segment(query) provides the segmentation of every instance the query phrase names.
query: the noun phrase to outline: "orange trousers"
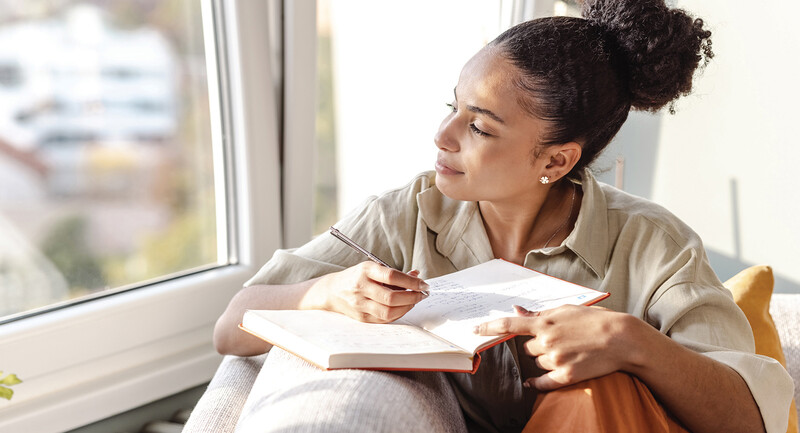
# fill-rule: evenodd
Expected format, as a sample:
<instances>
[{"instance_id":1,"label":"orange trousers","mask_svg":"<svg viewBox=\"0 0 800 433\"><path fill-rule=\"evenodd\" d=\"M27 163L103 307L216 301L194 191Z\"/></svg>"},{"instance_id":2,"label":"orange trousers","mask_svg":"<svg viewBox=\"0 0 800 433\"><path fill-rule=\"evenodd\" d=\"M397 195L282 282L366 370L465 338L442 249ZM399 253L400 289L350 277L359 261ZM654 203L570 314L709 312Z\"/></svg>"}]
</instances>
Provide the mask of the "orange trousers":
<instances>
[{"instance_id":1,"label":"orange trousers","mask_svg":"<svg viewBox=\"0 0 800 433\"><path fill-rule=\"evenodd\" d=\"M532 416L524 428L523 433L545 432L550 433L583 432L588 433L639 432L686 433L689 432L673 419L657 401L647 387L636 377L620 372L616 372L609 375L575 384L564 388L541 394L535 403Z\"/></svg>"}]
</instances>

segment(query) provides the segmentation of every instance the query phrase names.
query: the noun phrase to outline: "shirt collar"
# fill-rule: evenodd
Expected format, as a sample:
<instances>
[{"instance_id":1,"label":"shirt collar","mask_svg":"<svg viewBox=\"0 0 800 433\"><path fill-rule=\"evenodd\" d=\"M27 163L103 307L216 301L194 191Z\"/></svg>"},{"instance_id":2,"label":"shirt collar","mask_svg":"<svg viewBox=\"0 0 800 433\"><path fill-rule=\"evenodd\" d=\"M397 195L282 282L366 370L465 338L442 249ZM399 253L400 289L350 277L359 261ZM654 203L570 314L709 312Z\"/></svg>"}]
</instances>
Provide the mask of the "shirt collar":
<instances>
[{"instance_id":1,"label":"shirt collar","mask_svg":"<svg viewBox=\"0 0 800 433\"><path fill-rule=\"evenodd\" d=\"M436 233L435 247L437 251L449 259L456 269L462 269L482 263L494 258L481 216L476 202L454 200L441 193L433 184L432 186L417 194L417 202L421 216L429 229ZM436 176L432 173L431 180Z\"/></svg>"},{"instance_id":2,"label":"shirt collar","mask_svg":"<svg viewBox=\"0 0 800 433\"><path fill-rule=\"evenodd\" d=\"M449 258L456 268L460 269L479 264L494 258L490 243L476 202L470 202L453 200L443 194L434 185L416 195L421 216L429 228L436 233L436 248L438 252ZM580 211L574 228L561 246L532 252L547 254L559 254L567 248L574 252L602 280L605 276L605 268L610 252L609 244L607 205L605 195L600 185L588 169L583 172L581 185L583 194ZM435 178L432 172L431 181Z\"/></svg>"},{"instance_id":3,"label":"shirt collar","mask_svg":"<svg viewBox=\"0 0 800 433\"><path fill-rule=\"evenodd\" d=\"M577 220L571 233L562 244L571 250L588 265L591 270L601 279L605 279L605 269L610 253L607 204L605 194L600 185L588 169L585 169L582 175L582 180L581 184L583 195L581 206Z\"/></svg>"}]
</instances>

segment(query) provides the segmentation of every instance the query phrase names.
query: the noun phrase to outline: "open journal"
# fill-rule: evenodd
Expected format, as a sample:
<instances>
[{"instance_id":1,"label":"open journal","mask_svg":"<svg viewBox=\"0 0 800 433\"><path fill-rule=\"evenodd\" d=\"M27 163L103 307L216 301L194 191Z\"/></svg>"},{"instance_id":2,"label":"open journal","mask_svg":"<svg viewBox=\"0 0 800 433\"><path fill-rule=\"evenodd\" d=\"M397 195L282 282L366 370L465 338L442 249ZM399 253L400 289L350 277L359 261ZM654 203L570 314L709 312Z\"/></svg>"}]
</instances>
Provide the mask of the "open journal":
<instances>
[{"instance_id":1,"label":"open journal","mask_svg":"<svg viewBox=\"0 0 800 433\"><path fill-rule=\"evenodd\" d=\"M496 259L450 274L425 281L430 285L431 295L419 303L402 318L390 324L370 324L357 321L340 314L326 311L264 310L250 310L245 313L241 327L246 331L294 354L323 369L355 368L389 370L424 370L476 372L480 361L480 352L513 336L480 336L473 333L473 328L480 323L503 317L514 316L513 305L518 305L532 311L540 311L567 304L589 305L604 299L608 294L558 279L500 259Z\"/></svg>"}]
</instances>

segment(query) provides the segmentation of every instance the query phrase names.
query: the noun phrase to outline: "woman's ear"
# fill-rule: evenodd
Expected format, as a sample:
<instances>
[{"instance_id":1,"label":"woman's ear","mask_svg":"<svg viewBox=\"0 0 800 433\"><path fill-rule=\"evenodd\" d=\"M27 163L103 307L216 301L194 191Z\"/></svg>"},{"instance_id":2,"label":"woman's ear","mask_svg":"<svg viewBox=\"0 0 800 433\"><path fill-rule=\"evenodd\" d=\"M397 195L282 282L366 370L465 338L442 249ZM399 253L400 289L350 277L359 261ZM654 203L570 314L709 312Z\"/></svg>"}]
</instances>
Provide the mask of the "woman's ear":
<instances>
[{"instance_id":1,"label":"woman's ear","mask_svg":"<svg viewBox=\"0 0 800 433\"><path fill-rule=\"evenodd\" d=\"M582 146L576 142L569 142L564 144L550 147L550 161L546 168L558 173L557 177L559 178L570 172L580 159L582 152Z\"/></svg>"}]
</instances>

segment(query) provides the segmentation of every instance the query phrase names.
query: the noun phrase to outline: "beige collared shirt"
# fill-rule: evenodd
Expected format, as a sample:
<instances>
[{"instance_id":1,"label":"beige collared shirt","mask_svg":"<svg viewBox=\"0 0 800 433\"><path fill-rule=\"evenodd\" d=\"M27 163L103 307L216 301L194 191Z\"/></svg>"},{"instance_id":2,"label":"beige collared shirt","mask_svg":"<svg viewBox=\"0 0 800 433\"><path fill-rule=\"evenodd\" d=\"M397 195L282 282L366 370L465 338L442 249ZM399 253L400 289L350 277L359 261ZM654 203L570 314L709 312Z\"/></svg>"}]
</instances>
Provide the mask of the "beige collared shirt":
<instances>
[{"instance_id":1,"label":"beige collared shirt","mask_svg":"<svg viewBox=\"0 0 800 433\"><path fill-rule=\"evenodd\" d=\"M612 294L599 305L636 316L683 345L731 367L745 379L760 409L768 432L785 431L793 387L790 376L777 361L754 354L754 341L748 322L710 267L701 240L688 226L661 206L597 182L587 170L582 178L583 200L575 228L560 246L529 251L524 263L526 267ZM452 200L439 192L435 185L435 172L419 174L408 186L372 198L337 224L338 229L391 265L406 272L416 269L422 278L431 278L476 265L494 258L477 203ZM529 415L536 392L521 387L522 380L536 373L532 361L516 348L524 339L518 338L484 352L481 366L476 374L449 374L450 379L473 431L520 431ZM331 236L324 234L298 249L276 251L272 259L246 284L285 284L303 281L357 264L364 258Z\"/></svg>"}]
</instances>

